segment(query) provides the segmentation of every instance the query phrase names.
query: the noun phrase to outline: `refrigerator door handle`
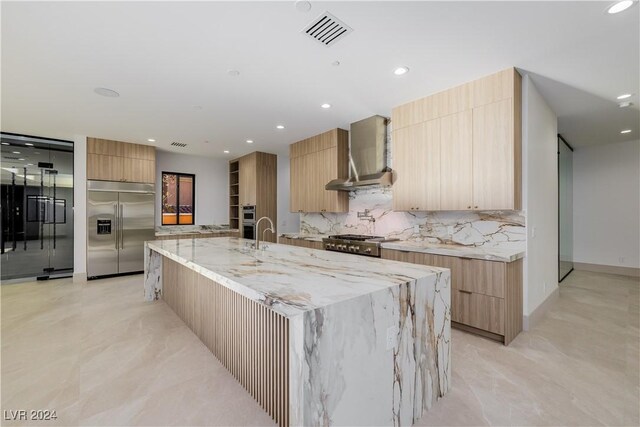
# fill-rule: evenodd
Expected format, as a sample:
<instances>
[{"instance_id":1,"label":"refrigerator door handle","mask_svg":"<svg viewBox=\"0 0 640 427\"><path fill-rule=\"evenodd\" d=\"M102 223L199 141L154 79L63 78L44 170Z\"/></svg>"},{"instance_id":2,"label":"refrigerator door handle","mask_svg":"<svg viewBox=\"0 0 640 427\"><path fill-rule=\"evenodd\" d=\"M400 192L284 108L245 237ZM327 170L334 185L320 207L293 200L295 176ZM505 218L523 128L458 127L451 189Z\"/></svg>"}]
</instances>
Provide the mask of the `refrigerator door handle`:
<instances>
[{"instance_id":1,"label":"refrigerator door handle","mask_svg":"<svg viewBox=\"0 0 640 427\"><path fill-rule=\"evenodd\" d=\"M119 245L118 238L118 214L117 210L118 208L118 204L114 205L114 225L113 229L115 248L117 251Z\"/></svg>"},{"instance_id":2,"label":"refrigerator door handle","mask_svg":"<svg viewBox=\"0 0 640 427\"><path fill-rule=\"evenodd\" d=\"M120 203L120 227L119 225L120 231L120 248L124 250L124 205Z\"/></svg>"}]
</instances>

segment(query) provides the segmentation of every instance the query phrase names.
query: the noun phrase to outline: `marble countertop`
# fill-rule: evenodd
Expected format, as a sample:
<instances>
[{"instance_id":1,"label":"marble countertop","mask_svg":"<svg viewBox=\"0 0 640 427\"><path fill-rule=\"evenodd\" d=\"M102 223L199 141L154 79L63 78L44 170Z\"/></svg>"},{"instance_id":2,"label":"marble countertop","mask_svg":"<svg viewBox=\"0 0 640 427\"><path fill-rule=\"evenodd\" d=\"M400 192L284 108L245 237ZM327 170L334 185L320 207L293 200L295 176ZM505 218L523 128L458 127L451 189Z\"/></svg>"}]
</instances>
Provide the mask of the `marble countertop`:
<instances>
[{"instance_id":1,"label":"marble countertop","mask_svg":"<svg viewBox=\"0 0 640 427\"><path fill-rule=\"evenodd\" d=\"M416 241L403 241L399 240L382 243L381 247L387 249L434 254L435 255L454 256L464 258L479 259L504 262L511 262L523 258L525 254L520 242L514 244L513 246L494 247L480 246L468 246L456 244L451 244L433 243L425 241L420 242ZM322 237L327 237L327 235L317 234L283 233L279 236L294 239L299 239L313 241L322 241Z\"/></svg>"},{"instance_id":2,"label":"marble countertop","mask_svg":"<svg viewBox=\"0 0 640 427\"><path fill-rule=\"evenodd\" d=\"M278 236L283 237L291 239L306 240L308 241L321 242L324 237L328 237L327 235L319 234L311 234L291 233L282 233Z\"/></svg>"},{"instance_id":3,"label":"marble countertop","mask_svg":"<svg viewBox=\"0 0 640 427\"><path fill-rule=\"evenodd\" d=\"M439 278L444 271L448 282L449 270L445 269L326 251L320 251L288 245L271 244L264 250L256 250L246 247L248 240L232 237L223 237L215 239L198 239L151 241L146 243L148 248L193 270L251 299L268 305L274 310L285 316L289 317L361 296L384 291L415 281L424 282L424 278Z\"/></svg>"},{"instance_id":4,"label":"marble countertop","mask_svg":"<svg viewBox=\"0 0 640 427\"><path fill-rule=\"evenodd\" d=\"M188 234L215 234L231 232L237 232L237 229L230 229L228 224L224 224L220 225L186 225L164 226L157 226L155 229L155 237Z\"/></svg>"},{"instance_id":5,"label":"marble countertop","mask_svg":"<svg viewBox=\"0 0 640 427\"><path fill-rule=\"evenodd\" d=\"M454 244L436 244L428 242L406 241L391 241L381 244L383 249L388 249L448 256L506 262L511 262L524 257L525 251L519 248L499 247L469 246Z\"/></svg>"}]
</instances>

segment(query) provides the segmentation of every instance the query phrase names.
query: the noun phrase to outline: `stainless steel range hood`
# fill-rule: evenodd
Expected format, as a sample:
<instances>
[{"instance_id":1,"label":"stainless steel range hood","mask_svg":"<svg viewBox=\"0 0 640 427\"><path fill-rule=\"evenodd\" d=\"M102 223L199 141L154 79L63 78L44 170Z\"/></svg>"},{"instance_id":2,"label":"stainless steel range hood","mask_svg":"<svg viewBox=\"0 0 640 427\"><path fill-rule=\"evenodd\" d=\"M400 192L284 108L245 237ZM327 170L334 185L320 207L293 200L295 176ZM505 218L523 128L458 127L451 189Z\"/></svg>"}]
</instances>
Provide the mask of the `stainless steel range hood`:
<instances>
[{"instance_id":1,"label":"stainless steel range hood","mask_svg":"<svg viewBox=\"0 0 640 427\"><path fill-rule=\"evenodd\" d=\"M340 179L333 180L325 185L325 190L350 191L358 188L374 186L392 186L392 171L386 166L387 158L386 154L387 146L387 129L388 119L378 115L350 124L350 150L349 157L351 176L348 180Z\"/></svg>"}]
</instances>

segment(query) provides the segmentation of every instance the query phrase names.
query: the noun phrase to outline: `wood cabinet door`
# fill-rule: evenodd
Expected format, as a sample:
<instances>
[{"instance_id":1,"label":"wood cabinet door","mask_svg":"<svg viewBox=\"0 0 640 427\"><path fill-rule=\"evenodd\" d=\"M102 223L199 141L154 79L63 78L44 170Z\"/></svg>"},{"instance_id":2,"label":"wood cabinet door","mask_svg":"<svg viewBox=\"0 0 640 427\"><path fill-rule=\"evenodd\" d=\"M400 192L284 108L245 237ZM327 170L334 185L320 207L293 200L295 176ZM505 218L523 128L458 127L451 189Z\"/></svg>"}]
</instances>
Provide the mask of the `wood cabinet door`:
<instances>
[{"instance_id":1,"label":"wood cabinet door","mask_svg":"<svg viewBox=\"0 0 640 427\"><path fill-rule=\"evenodd\" d=\"M452 320L456 322L504 336L504 308L504 301L503 299L456 289L452 289Z\"/></svg>"},{"instance_id":2,"label":"wood cabinet door","mask_svg":"<svg viewBox=\"0 0 640 427\"><path fill-rule=\"evenodd\" d=\"M473 109L473 178L474 186L473 203L474 209L484 210L515 209L515 171L514 116L512 104L513 99L505 99L500 101L478 107Z\"/></svg>"},{"instance_id":3,"label":"wood cabinet door","mask_svg":"<svg viewBox=\"0 0 640 427\"><path fill-rule=\"evenodd\" d=\"M87 179L94 180L121 181L125 178L123 176L124 166L124 158L122 157L113 156L88 153L87 156Z\"/></svg>"},{"instance_id":4,"label":"wood cabinet door","mask_svg":"<svg viewBox=\"0 0 640 427\"><path fill-rule=\"evenodd\" d=\"M334 147L320 151L317 161L319 162L316 167L320 169L319 175L320 179L317 185L317 190L320 195L320 212L336 212L340 210L338 199L339 192L335 191L326 190L325 185L330 181L338 178L338 162L337 164L338 149L335 145Z\"/></svg>"},{"instance_id":5,"label":"wood cabinet door","mask_svg":"<svg viewBox=\"0 0 640 427\"><path fill-rule=\"evenodd\" d=\"M394 210L403 211L423 211L440 209L440 124L437 119L403 128L394 132L393 154L394 168L396 172L396 180L394 184L393 201Z\"/></svg>"},{"instance_id":6,"label":"wood cabinet door","mask_svg":"<svg viewBox=\"0 0 640 427\"><path fill-rule=\"evenodd\" d=\"M473 191L473 180L472 168L473 164L472 109L440 118L440 210L465 210L472 209Z\"/></svg>"},{"instance_id":7,"label":"wood cabinet door","mask_svg":"<svg viewBox=\"0 0 640 427\"><path fill-rule=\"evenodd\" d=\"M87 153L94 154L113 156L122 157L124 156L124 148L126 144L122 142L102 139L96 138L87 138Z\"/></svg>"},{"instance_id":8,"label":"wood cabinet door","mask_svg":"<svg viewBox=\"0 0 640 427\"><path fill-rule=\"evenodd\" d=\"M239 158L239 203L243 206L254 206L256 203L257 180L256 171L257 166L255 153Z\"/></svg>"},{"instance_id":9,"label":"wood cabinet door","mask_svg":"<svg viewBox=\"0 0 640 427\"><path fill-rule=\"evenodd\" d=\"M137 159L150 160L155 160L155 147L139 144L133 144L126 143L124 146L124 157Z\"/></svg>"},{"instance_id":10,"label":"wood cabinet door","mask_svg":"<svg viewBox=\"0 0 640 427\"><path fill-rule=\"evenodd\" d=\"M155 163L154 161L131 158L123 158L123 179L127 182L150 183L155 183Z\"/></svg>"},{"instance_id":11,"label":"wood cabinet door","mask_svg":"<svg viewBox=\"0 0 640 427\"><path fill-rule=\"evenodd\" d=\"M416 195L416 191L422 191L420 183L415 181L421 169L420 155L416 151L420 141L424 140L424 131L425 127L422 123L402 128L393 131L393 138L392 151L393 165L396 177L393 187L393 209L397 211L413 211L418 203Z\"/></svg>"},{"instance_id":12,"label":"wood cabinet door","mask_svg":"<svg viewBox=\"0 0 640 427\"><path fill-rule=\"evenodd\" d=\"M303 200L305 191L304 189L306 181L303 177L304 165L303 167L304 160L304 156L290 158L290 212L299 212L303 211Z\"/></svg>"},{"instance_id":13,"label":"wood cabinet door","mask_svg":"<svg viewBox=\"0 0 640 427\"><path fill-rule=\"evenodd\" d=\"M324 150L311 153L303 156L304 176L307 181L307 187L303 197L304 205L303 210L306 212L321 212L324 208L325 196L325 192L323 180L327 175L324 170L328 165L324 164L325 155Z\"/></svg>"},{"instance_id":14,"label":"wood cabinet door","mask_svg":"<svg viewBox=\"0 0 640 427\"><path fill-rule=\"evenodd\" d=\"M463 264L462 279L459 288L463 290L501 298L505 298L506 268L506 262L488 261L476 259L464 259Z\"/></svg>"}]
</instances>

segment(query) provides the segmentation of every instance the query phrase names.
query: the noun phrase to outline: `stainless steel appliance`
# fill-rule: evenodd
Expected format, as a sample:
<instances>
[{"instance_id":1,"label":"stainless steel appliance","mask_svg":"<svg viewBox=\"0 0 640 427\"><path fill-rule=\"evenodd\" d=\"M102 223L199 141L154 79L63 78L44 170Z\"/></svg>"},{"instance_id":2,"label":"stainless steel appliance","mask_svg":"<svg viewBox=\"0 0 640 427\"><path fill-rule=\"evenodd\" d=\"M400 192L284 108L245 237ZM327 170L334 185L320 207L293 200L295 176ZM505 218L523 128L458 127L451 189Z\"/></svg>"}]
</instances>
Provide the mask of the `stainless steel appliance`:
<instances>
[{"instance_id":1,"label":"stainless steel appliance","mask_svg":"<svg viewBox=\"0 0 640 427\"><path fill-rule=\"evenodd\" d=\"M351 175L349 179L334 179L325 185L325 190L350 191L357 188L376 186L391 186L393 182L393 173L387 165L387 132L389 119L381 116L373 116L351 124L349 133L350 139L349 162Z\"/></svg>"},{"instance_id":2,"label":"stainless steel appliance","mask_svg":"<svg viewBox=\"0 0 640 427\"><path fill-rule=\"evenodd\" d=\"M375 257L381 257L381 242L396 240L397 239L389 239L379 236L358 235L350 234L344 234L340 235L332 235L327 238L323 238L323 246L325 250L350 253Z\"/></svg>"},{"instance_id":3,"label":"stainless steel appliance","mask_svg":"<svg viewBox=\"0 0 640 427\"><path fill-rule=\"evenodd\" d=\"M87 274L89 278L118 274L140 272L144 270L144 241L155 239L155 221L154 214L155 197L154 186L150 184L129 183L100 181L88 181L87 204Z\"/></svg>"},{"instance_id":4,"label":"stainless steel appliance","mask_svg":"<svg viewBox=\"0 0 640 427\"><path fill-rule=\"evenodd\" d=\"M255 206L243 206L242 211L242 237L246 239L255 239L256 233L256 217L255 219L256 211Z\"/></svg>"}]
</instances>

